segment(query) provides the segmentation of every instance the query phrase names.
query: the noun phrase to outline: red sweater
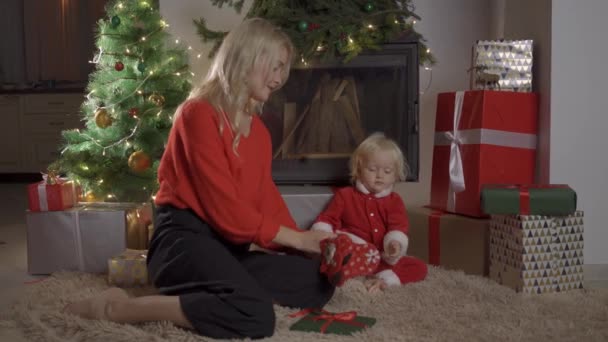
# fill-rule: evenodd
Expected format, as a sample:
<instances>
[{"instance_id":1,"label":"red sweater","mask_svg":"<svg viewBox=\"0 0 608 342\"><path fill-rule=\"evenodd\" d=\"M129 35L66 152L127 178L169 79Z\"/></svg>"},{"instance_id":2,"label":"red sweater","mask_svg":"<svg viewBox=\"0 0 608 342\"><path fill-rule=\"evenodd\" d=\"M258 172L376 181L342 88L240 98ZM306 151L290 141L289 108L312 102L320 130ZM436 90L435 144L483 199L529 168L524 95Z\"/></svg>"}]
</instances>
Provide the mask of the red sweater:
<instances>
[{"instance_id":1,"label":"red sweater","mask_svg":"<svg viewBox=\"0 0 608 342\"><path fill-rule=\"evenodd\" d=\"M270 243L275 237L281 224L294 229L296 225L285 203L271 177L272 147L269 133L259 117L253 116L249 137L241 136L236 155L233 151L232 133L225 119L222 134L219 133L220 117L208 102L192 100L183 105L170 133L168 142L158 170L160 188L154 201L158 205L169 204L179 208L190 208L203 220L207 222L224 237L235 244L254 243L266 248L277 247Z\"/></svg>"}]
</instances>

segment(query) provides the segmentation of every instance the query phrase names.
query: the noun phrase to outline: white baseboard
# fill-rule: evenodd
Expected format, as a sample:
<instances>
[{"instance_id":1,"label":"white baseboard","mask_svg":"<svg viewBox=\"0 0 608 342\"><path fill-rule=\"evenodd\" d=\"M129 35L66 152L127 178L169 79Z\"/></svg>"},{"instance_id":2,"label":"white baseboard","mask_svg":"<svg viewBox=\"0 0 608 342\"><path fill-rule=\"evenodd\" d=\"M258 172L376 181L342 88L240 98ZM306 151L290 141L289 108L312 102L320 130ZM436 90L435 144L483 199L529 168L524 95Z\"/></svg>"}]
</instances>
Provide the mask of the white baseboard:
<instances>
[{"instance_id":1,"label":"white baseboard","mask_svg":"<svg viewBox=\"0 0 608 342\"><path fill-rule=\"evenodd\" d=\"M584 264L584 275L585 281L608 281L608 264Z\"/></svg>"}]
</instances>

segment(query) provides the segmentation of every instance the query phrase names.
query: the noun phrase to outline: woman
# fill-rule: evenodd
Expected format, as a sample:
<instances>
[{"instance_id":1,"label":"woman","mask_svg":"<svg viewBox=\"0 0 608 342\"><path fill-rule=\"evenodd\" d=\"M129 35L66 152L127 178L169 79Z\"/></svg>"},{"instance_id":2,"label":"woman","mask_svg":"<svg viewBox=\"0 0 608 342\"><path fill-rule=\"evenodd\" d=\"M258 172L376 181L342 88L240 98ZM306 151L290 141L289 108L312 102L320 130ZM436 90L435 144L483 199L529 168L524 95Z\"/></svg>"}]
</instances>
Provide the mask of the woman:
<instances>
[{"instance_id":1,"label":"woman","mask_svg":"<svg viewBox=\"0 0 608 342\"><path fill-rule=\"evenodd\" d=\"M226 36L203 82L177 110L175 121L158 171L160 187L155 199L157 210L154 233L148 255L148 269L150 278L162 295L130 298L119 288L108 289L97 297L68 305L67 311L88 318L125 322L168 320L180 326L196 330L199 334L215 338L259 338L273 335L275 320L273 303L293 307L323 307L332 296L334 288L319 272L319 261L296 255L269 254L250 251L252 243L267 249L297 250L305 253L320 253L319 241L335 235L327 232L298 230L271 177L271 143L269 133L256 114L270 95L285 83L294 51L288 36L266 21L258 18L245 21Z\"/></svg>"}]
</instances>

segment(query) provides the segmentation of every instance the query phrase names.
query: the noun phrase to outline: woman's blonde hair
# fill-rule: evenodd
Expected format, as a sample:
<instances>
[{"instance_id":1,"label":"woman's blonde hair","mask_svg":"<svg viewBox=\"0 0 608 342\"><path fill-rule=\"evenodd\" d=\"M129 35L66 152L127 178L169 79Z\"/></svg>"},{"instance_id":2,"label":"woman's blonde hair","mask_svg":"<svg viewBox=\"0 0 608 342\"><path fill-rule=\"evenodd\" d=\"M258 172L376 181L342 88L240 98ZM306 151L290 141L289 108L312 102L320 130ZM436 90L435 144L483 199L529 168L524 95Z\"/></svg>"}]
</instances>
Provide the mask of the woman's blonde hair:
<instances>
[{"instance_id":1,"label":"woman's blonde hair","mask_svg":"<svg viewBox=\"0 0 608 342\"><path fill-rule=\"evenodd\" d=\"M283 75L280 87L286 82L294 52L294 48L289 36L271 23L261 18L251 18L245 20L237 27L228 33L221 44L205 78L199 86L194 88L189 95L189 99L205 99L213 106L220 115L223 111L230 119L237 133L234 138L232 149L236 150L241 135L246 134L248 126L245 121L249 115L260 112L263 104L250 98L250 90L248 84L249 75L254 66L261 67L265 73L269 72L279 55L282 47L286 49L288 56L287 64L283 68ZM222 132L224 120L220 118L220 133Z\"/></svg>"},{"instance_id":2,"label":"woman's blonde hair","mask_svg":"<svg viewBox=\"0 0 608 342\"><path fill-rule=\"evenodd\" d=\"M365 158L370 155L378 151L387 151L392 153L395 164L397 177L399 181L405 181L409 167L406 162L402 151L395 141L386 137L383 133L377 132L367 137L355 150L352 154L350 160L350 171L351 181L354 183L359 178L360 168Z\"/></svg>"}]
</instances>

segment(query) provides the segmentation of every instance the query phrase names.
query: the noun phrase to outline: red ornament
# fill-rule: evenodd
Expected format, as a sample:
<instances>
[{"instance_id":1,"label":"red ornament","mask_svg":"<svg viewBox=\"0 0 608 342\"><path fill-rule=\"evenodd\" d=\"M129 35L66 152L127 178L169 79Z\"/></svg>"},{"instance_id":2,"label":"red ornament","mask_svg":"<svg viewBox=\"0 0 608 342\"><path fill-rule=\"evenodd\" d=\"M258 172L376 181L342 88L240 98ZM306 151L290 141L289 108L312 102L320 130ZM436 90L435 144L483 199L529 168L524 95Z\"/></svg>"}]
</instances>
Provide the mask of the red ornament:
<instances>
[{"instance_id":1,"label":"red ornament","mask_svg":"<svg viewBox=\"0 0 608 342\"><path fill-rule=\"evenodd\" d=\"M122 62L118 61L115 65L115 69L118 71L122 71L124 68L124 64Z\"/></svg>"},{"instance_id":2,"label":"red ornament","mask_svg":"<svg viewBox=\"0 0 608 342\"><path fill-rule=\"evenodd\" d=\"M135 118L136 117L138 116L139 112L138 108L134 108L136 107L129 109L128 113L129 113L130 116Z\"/></svg>"},{"instance_id":3,"label":"red ornament","mask_svg":"<svg viewBox=\"0 0 608 342\"><path fill-rule=\"evenodd\" d=\"M320 24L316 23L311 23L308 27L308 31L313 31L320 28L321 26Z\"/></svg>"},{"instance_id":4,"label":"red ornament","mask_svg":"<svg viewBox=\"0 0 608 342\"><path fill-rule=\"evenodd\" d=\"M340 32L340 38L343 42L344 41L348 38L347 37L346 33L342 32L341 34Z\"/></svg>"}]
</instances>

